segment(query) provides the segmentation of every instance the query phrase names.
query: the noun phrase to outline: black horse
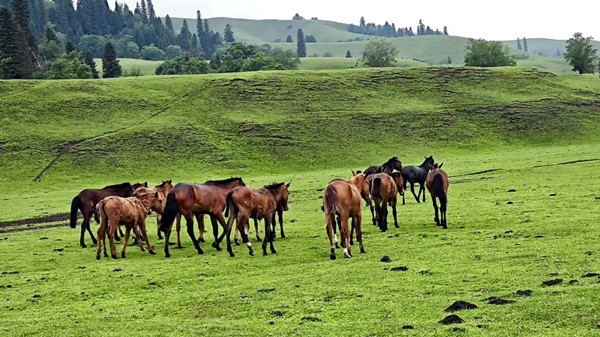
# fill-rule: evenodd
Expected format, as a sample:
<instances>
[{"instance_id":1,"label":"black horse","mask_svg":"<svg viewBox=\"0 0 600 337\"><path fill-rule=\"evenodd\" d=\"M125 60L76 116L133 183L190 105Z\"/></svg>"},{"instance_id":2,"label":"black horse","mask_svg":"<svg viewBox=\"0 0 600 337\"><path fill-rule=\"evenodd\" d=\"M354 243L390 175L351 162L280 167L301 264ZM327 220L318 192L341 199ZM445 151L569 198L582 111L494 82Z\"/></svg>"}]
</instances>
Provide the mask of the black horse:
<instances>
[{"instance_id":1,"label":"black horse","mask_svg":"<svg viewBox=\"0 0 600 337\"><path fill-rule=\"evenodd\" d=\"M391 174L395 168L398 171L402 170L402 164L400 160L396 156L392 157L386 162L380 166L371 166L367 168L364 172L365 176L368 176L373 174L385 172L389 174Z\"/></svg>"},{"instance_id":2,"label":"black horse","mask_svg":"<svg viewBox=\"0 0 600 337\"><path fill-rule=\"evenodd\" d=\"M421 165L417 166L406 166L402 168L401 173L404 180L404 190L406 191L407 184L410 182L411 187L411 191L417 202L420 202L421 193L423 193L423 202L425 202L425 183L429 169L429 165L434 165L434 161L433 156L428 156L430 157L425 157L425 161ZM414 191L414 183L418 183L420 186L419 191L417 196ZM403 194L403 206L405 203L405 199Z\"/></svg>"}]
</instances>

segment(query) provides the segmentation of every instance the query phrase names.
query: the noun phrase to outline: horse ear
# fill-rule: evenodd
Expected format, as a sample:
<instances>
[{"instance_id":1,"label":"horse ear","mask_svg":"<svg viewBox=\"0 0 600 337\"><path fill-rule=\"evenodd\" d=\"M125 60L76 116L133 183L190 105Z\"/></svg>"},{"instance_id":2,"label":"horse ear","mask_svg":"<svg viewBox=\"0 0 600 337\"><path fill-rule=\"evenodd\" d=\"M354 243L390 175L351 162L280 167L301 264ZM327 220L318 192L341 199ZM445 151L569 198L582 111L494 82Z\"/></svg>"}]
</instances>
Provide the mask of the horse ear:
<instances>
[{"instance_id":1,"label":"horse ear","mask_svg":"<svg viewBox=\"0 0 600 337\"><path fill-rule=\"evenodd\" d=\"M435 166L430 164L428 165L430 170L434 170L435 168Z\"/></svg>"},{"instance_id":2,"label":"horse ear","mask_svg":"<svg viewBox=\"0 0 600 337\"><path fill-rule=\"evenodd\" d=\"M443 164L443 161L438 167L438 168L442 168Z\"/></svg>"},{"instance_id":3,"label":"horse ear","mask_svg":"<svg viewBox=\"0 0 600 337\"><path fill-rule=\"evenodd\" d=\"M356 175L355 171L353 170L351 170L351 172L353 176Z\"/></svg>"},{"instance_id":4,"label":"horse ear","mask_svg":"<svg viewBox=\"0 0 600 337\"><path fill-rule=\"evenodd\" d=\"M143 185L144 187L148 187L148 182L146 181Z\"/></svg>"},{"instance_id":5,"label":"horse ear","mask_svg":"<svg viewBox=\"0 0 600 337\"><path fill-rule=\"evenodd\" d=\"M159 194L157 190L155 193L155 198L159 198Z\"/></svg>"},{"instance_id":6,"label":"horse ear","mask_svg":"<svg viewBox=\"0 0 600 337\"><path fill-rule=\"evenodd\" d=\"M290 184L291 186L291 181L285 185L287 186L285 187L289 188Z\"/></svg>"}]
</instances>

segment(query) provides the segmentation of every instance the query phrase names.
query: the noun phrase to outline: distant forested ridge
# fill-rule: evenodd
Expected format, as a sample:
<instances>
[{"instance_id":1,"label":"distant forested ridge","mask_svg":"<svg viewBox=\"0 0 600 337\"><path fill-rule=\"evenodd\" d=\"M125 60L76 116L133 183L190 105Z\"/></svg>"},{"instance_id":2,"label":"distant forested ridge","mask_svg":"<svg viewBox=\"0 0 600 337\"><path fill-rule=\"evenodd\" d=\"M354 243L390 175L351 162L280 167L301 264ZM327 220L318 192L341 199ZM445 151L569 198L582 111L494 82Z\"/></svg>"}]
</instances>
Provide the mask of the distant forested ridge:
<instances>
[{"instance_id":1,"label":"distant forested ridge","mask_svg":"<svg viewBox=\"0 0 600 337\"><path fill-rule=\"evenodd\" d=\"M349 32L361 34L388 37L399 37L421 35L448 35L447 27L444 25L442 32L437 29L432 29L430 26L426 25L420 19L415 32L411 27L405 27L397 28L394 23L390 24L386 21L383 25L372 23L367 23L364 17L360 17L359 25L350 24L348 28Z\"/></svg>"}]
</instances>

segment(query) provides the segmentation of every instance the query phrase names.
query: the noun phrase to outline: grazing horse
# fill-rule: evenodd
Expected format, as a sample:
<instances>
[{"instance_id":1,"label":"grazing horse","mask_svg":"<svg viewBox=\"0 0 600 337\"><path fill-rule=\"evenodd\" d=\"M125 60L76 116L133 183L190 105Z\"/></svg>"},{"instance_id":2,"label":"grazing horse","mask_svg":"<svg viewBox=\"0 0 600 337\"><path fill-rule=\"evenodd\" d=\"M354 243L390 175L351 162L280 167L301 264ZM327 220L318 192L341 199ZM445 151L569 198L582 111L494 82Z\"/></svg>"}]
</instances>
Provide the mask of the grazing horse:
<instances>
[{"instance_id":1,"label":"grazing horse","mask_svg":"<svg viewBox=\"0 0 600 337\"><path fill-rule=\"evenodd\" d=\"M241 177L234 177L221 180L209 180L202 184L204 185L213 186L216 190L222 194L223 198L236 186L246 186ZM204 214L200 213L196 213L195 216L199 232L199 242L205 242L204 235L205 230L204 221ZM177 246L178 248L182 248L180 237L181 221L181 215L179 212L176 217ZM213 233L215 240L217 239L218 235L218 227L217 220L214 216L210 216Z\"/></svg>"},{"instance_id":2,"label":"grazing horse","mask_svg":"<svg viewBox=\"0 0 600 337\"><path fill-rule=\"evenodd\" d=\"M364 172L365 175L368 176L372 174L384 172L391 174L395 168L398 171L402 170L402 164L398 157L394 156L395 157L392 157L386 162L380 166L371 166L367 168Z\"/></svg>"},{"instance_id":3,"label":"grazing horse","mask_svg":"<svg viewBox=\"0 0 600 337\"><path fill-rule=\"evenodd\" d=\"M145 224L146 216L153 210L161 214L165 205L165 200L163 195L156 191L151 190L145 187L141 187L133 193L133 196L125 198L116 196L109 196L101 200L96 206L96 212L99 213L100 225L97 234L98 241L96 259L100 259L102 248L104 248L104 256L107 257L106 246L106 235L108 234L112 258L117 259L114 240L117 229L120 225L126 225L126 231L123 242L121 257L125 259L127 243L132 229L135 230L136 240L142 251L144 251L141 241L142 237L146 243L149 253L155 254L154 250L149 241Z\"/></svg>"},{"instance_id":4,"label":"grazing horse","mask_svg":"<svg viewBox=\"0 0 600 337\"><path fill-rule=\"evenodd\" d=\"M406 166L401 169L402 177L404 180L404 190L406 190L407 184L410 183L411 187L411 191L417 202L420 202L421 191L423 194L423 202L425 202L425 183L429 169L429 165L433 165L434 161L433 156L425 157L424 162L418 166ZM414 189L414 183L418 183L420 186L418 195L415 194ZM403 205L405 203L403 197Z\"/></svg>"},{"instance_id":5,"label":"grazing horse","mask_svg":"<svg viewBox=\"0 0 600 337\"><path fill-rule=\"evenodd\" d=\"M348 180L336 179L332 180L327 186L324 192L324 203L323 208L325 215L326 228L330 246L330 259L336 259L335 249L337 245L336 222L340 230L340 234L342 239L342 247L344 250L344 257L348 258L352 257L351 246L351 234L348 225L349 218L352 218L352 230L356 230L356 235L361 253L366 253L362 239L362 230L361 225L362 215L361 198L370 203L370 198L366 178L363 173L358 173Z\"/></svg>"},{"instance_id":6,"label":"grazing horse","mask_svg":"<svg viewBox=\"0 0 600 337\"><path fill-rule=\"evenodd\" d=\"M265 225L265 234L262 245L263 255L267 255L267 241L270 246L271 253L276 254L273 242L273 238L271 234L271 223L274 219L278 204L276 200L276 195L285 194L289 194L288 187L285 183L273 183L275 184L265 186L259 189L254 189L244 186L237 187L227 194L226 198L227 202L226 215L229 213L227 227L224 233L219 238L220 242L225 235L227 240L227 250L232 258L234 254L232 250L230 236L234 220L237 224L236 229L241 232L242 238L242 242L247 244L250 255L254 255L252 245L248 238L247 230L250 217L259 220L264 219ZM287 201L284 207L287 208Z\"/></svg>"},{"instance_id":7,"label":"grazing horse","mask_svg":"<svg viewBox=\"0 0 600 337\"><path fill-rule=\"evenodd\" d=\"M231 178L223 181L219 186L204 184L179 183L173 187L167 196L166 206L161 219L160 225L160 229L165 235L165 244L164 249L166 257L170 257L169 248L169 240L173 223L179 212L186 220L186 225L188 233L199 255L204 253L195 237L193 226L193 219L195 215L208 214L211 218L213 225L213 233L215 237L214 248L221 250L219 246L217 222L225 229L226 223L223 214L226 202L225 201L224 189L231 189L236 186L246 186L241 178Z\"/></svg>"},{"instance_id":8,"label":"grazing horse","mask_svg":"<svg viewBox=\"0 0 600 337\"><path fill-rule=\"evenodd\" d=\"M367 178L369 185L369 191L375 206L377 224L381 231L385 232L388 228L387 218L388 212L387 205L391 206L393 214L395 228L399 228L397 220L397 211L396 207L397 201L397 187L396 183L390 174L384 172L371 175Z\"/></svg>"},{"instance_id":9,"label":"grazing horse","mask_svg":"<svg viewBox=\"0 0 600 337\"><path fill-rule=\"evenodd\" d=\"M77 213L79 209L83 216L83 221L81 226L80 245L82 248L86 248L84 237L86 229L89 233L95 246L97 242L90 228L90 221L94 213L95 207L99 201L108 196L130 197L134 193L134 188L128 181L120 184L106 186L101 189L84 189L72 199L70 217L70 227L75 229L77 221Z\"/></svg>"},{"instance_id":10,"label":"grazing horse","mask_svg":"<svg viewBox=\"0 0 600 337\"><path fill-rule=\"evenodd\" d=\"M280 183L273 183L271 186L281 187L281 185L285 184L286 188L282 188L270 189L274 193L274 197L277 205L276 211L271 222L272 226L271 234L273 239L276 237L276 215L278 215L279 221L280 226L281 238L285 238L283 226L283 212L289 210L288 204L289 194L289 187L291 183L286 184L284 182ZM262 241L259 235L258 225L259 219L256 217L251 217L253 218L257 241ZM239 245L239 241L238 236L239 232L236 227L235 236L235 241L236 245ZM266 185L263 187L267 188L270 186Z\"/></svg>"},{"instance_id":11,"label":"grazing horse","mask_svg":"<svg viewBox=\"0 0 600 337\"><path fill-rule=\"evenodd\" d=\"M434 220L437 226L441 226L445 229L447 229L446 211L447 209L447 194L449 183L448 175L445 171L441 169L441 165L430 165L430 171L427 176L426 181L426 187L430 193L433 204L435 215ZM440 201L441 221L438 215L438 206L435 198L439 198Z\"/></svg>"}]
</instances>

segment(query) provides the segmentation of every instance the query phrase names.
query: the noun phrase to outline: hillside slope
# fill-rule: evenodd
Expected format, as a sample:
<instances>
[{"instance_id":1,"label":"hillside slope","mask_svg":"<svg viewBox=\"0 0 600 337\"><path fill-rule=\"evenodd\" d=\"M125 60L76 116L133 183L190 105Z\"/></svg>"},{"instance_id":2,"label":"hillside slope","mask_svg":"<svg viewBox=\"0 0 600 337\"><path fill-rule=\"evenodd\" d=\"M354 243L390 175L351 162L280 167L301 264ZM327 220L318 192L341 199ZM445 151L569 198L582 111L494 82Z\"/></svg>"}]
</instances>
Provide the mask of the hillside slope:
<instances>
[{"instance_id":1,"label":"hillside slope","mask_svg":"<svg viewBox=\"0 0 600 337\"><path fill-rule=\"evenodd\" d=\"M24 81L0 82L0 165L3 170L0 183L26 186L36 179L49 183L63 182L65 178L103 181L107 177L126 179L178 175L192 178L195 172L229 172L252 174L324 169L322 168L362 166L389 155L429 152L433 149L487 149L509 144L541 144L598 140L597 130L600 125L600 82L594 77L557 75L520 68L489 69L451 68L395 68L307 72L275 72L196 76L129 78L100 81ZM56 162L45 172L46 167L57 158Z\"/></svg>"}]
</instances>

